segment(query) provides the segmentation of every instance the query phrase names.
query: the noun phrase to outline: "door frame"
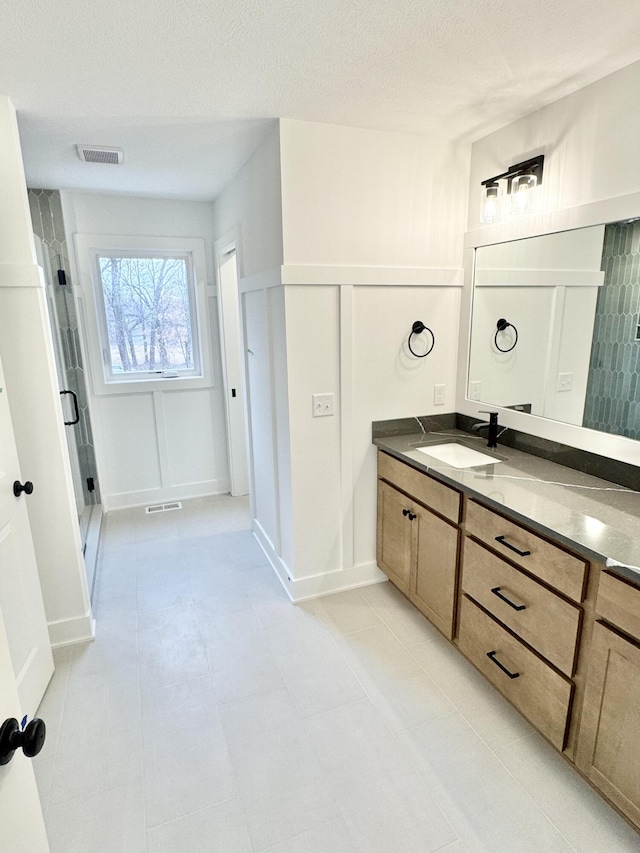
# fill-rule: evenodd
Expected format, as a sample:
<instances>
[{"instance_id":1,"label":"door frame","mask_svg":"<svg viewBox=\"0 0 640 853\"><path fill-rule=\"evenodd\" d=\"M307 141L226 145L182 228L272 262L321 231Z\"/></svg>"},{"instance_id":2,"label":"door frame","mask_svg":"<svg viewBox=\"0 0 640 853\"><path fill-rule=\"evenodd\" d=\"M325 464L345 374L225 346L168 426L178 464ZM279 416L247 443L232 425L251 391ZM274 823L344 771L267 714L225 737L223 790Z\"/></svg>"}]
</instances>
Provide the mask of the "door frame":
<instances>
[{"instance_id":1,"label":"door frame","mask_svg":"<svg viewBox=\"0 0 640 853\"><path fill-rule=\"evenodd\" d=\"M218 324L220 339L220 347L229 470L230 494L236 496L249 494L251 490L246 390L244 371L244 346L239 287L241 272L240 238L236 229L215 242L214 247ZM235 283L225 285L224 266L233 263L235 268Z\"/></svg>"}]
</instances>

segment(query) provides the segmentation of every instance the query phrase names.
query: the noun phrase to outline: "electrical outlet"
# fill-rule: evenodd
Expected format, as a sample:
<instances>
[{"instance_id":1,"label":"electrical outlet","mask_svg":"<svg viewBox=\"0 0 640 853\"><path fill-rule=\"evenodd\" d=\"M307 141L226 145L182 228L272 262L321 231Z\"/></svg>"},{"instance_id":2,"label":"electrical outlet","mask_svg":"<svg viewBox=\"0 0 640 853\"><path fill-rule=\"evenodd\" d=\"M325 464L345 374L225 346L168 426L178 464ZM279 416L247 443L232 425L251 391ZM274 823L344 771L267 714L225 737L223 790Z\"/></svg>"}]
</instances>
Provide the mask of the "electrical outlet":
<instances>
[{"instance_id":1,"label":"electrical outlet","mask_svg":"<svg viewBox=\"0 0 640 853\"><path fill-rule=\"evenodd\" d=\"M479 401L481 398L481 381L477 380L478 381L469 381L469 399L472 401Z\"/></svg>"},{"instance_id":2,"label":"electrical outlet","mask_svg":"<svg viewBox=\"0 0 640 853\"><path fill-rule=\"evenodd\" d=\"M433 401L433 405L444 405L445 401L445 384L434 384Z\"/></svg>"},{"instance_id":3,"label":"electrical outlet","mask_svg":"<svg viewBox=\"0 0 640 853\"><path fill-rule=\"evenodd\" d=\"M335 414L335 409L334 394L331 393L312 394L312 405L313 417L318 417L331 416Z\"/></svg>"},{"instance_id":4,"label":"electrical outlet","mask_svg":"<svg viewBox=\"0 0 640 853\"><path fill-rule=\"evenodd\" d=\"M572 390L573 380L573 373L559 373L557 381L557 392L563 392Z\"/></svg>"}]
</instances>

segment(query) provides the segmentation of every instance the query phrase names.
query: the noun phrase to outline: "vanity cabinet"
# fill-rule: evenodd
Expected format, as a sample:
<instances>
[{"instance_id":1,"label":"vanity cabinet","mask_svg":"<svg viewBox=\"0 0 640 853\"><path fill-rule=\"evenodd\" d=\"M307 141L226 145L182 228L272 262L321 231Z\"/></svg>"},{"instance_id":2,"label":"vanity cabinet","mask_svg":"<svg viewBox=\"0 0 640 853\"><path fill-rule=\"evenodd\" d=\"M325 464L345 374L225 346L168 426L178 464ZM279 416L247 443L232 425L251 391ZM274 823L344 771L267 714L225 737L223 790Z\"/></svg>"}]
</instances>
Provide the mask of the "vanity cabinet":
<instances>
[{"instance_id":1,"label":"vanity cabinet","mask_svg":"<svg viewBox=\"0 0 640 853\"><path fill-rule=\"evenodd\" d=\"M640 826L640 741L637 734L640 730L640 589L603 571L596 606L596 616L590 657L589 670L577 754L577 766L614 804L636 824Z\"/></svg>"},{"instance_id":2,"label":"vanity cabinet","mask_svg":"<svg viewBox=\"0 0 640 853\"><path fill-rule=\"evenodd\" d=\"M581 602L584 598L587 570L586 561L548 541L517 523L479 504L471 499L467 503L466 532L486 544L502 556L576 602Z\"/></svg>"},{"instance_id":3,"label":"vanity cabinet","mask_svg":"<svg viewBox=\"0 0 640 853\"><path fill-rule=\"evenodd\" d=\"M570 711L575 690L574 680L583 613L577 602L583 601L588 570L585 561L511 520L469 499L466 508L465 536L462 563L461 597L457 643L460 649L501 693L562 752L566 746Z\"/></svg>"},{"instance_id":4,"label":"vanity cabinet","mask_svg":"<svg viewBox=\"0 0 640 853\"><path fill-rule=\"evenodd\" d=\"M573 552L563 544L541 535L506 513L496 511L385 452L378 451L378 564L391 580L517 710L521 712L555 748L640 829L640 588Z\"/></svg>"},{"instance_id":5,"label":"vanity cabinet","mask_svg":"<svg viewBox=\"0 0 640 853\"><path fill-rule=\"evenodd\" d=\"M574 675L581 615L580 608L566 600L550 589L511 565L470 538L465 538L461 587L466 594L568 677Z\"/></svg>"},{"instance_id":6,"label":"vanity cabinet","mask_svg":"<svg viewBox=\"0 0 640 853\"><path fill-rule=\"evenodd\" d=\"M492 684L501 693L561 751L564 747L573 686L570 680L562 676L479 607L468 596L462 595L459 622L458 646L460 650Z\"/></svg>"},{"instance_id":7,"label":"vanity cabinet","mask_svg":"<svg viewBox=\"0 0 640 853\"><path fill-rule=\"evenodd\" d=\"M378 486L377 561L380 568L386 573L388 577L405 595L409 594L411 567L413 556L413 528L409 516L413 514L413 502L405 495L379 479Z\"/></svg>"},{"instance_id":8,"label":"vanity cabinet","mask_svg":"<svg viewBox=\"0 0 640 853\"><path fill-rule=\"evenodd\" d=\"M453 634L456 595L459 531L457 524L459 518L461 494L383 453L379 455L377 550L377 563L388 577L449 640Z\"/></svg>"}]
</instances>

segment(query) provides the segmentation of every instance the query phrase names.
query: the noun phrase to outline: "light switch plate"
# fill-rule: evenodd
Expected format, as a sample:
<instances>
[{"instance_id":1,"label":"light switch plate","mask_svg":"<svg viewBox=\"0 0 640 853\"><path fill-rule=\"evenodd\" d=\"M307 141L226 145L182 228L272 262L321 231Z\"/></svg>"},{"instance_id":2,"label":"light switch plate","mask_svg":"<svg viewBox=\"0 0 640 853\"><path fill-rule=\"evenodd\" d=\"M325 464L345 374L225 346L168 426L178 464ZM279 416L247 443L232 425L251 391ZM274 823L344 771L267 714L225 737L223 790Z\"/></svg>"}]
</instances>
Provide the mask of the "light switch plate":
<instances>
[{"instance_id":1,"label":"light switch plate","mask_svg":"<svg viewBox=\"0 0 640 853\"><path fill-rule=\"evenodd\" d=\"M573 373L559 373L557 383L557 392L570 391L572 390L573 378Z\"/></svg>"},{"instance_id":2,"label":"light switch plate","mask_svg":"<svg viewBox=\"0 0 640 853\"><path fill-rule=\"evenodd\" d=\"M321 393L312 395L312 403L313 417L318 417L331 416L335 414L335 398L334 393Z\"/></svg>"},{"instance_id":3,"label":"light switch plate","mask_svg":"<svg viewBox=\"0 0 640 853\"><path fill-rule=\"evenodd\" d=\"M478 380L469 382L469 399L473 401L479 401L481 397L481 381Z\"/></svg>"},{"instance_id":4,"label":"light switch plate","mask_svg":"<svg viewBox=\"0 0 640 853\"><path fill-rule=\"evenodd\" d=\"M446 386L443 384L434 384L433 403L435 405L444 405L445 401L445 390Z\"/></svg>"}]
</instances>

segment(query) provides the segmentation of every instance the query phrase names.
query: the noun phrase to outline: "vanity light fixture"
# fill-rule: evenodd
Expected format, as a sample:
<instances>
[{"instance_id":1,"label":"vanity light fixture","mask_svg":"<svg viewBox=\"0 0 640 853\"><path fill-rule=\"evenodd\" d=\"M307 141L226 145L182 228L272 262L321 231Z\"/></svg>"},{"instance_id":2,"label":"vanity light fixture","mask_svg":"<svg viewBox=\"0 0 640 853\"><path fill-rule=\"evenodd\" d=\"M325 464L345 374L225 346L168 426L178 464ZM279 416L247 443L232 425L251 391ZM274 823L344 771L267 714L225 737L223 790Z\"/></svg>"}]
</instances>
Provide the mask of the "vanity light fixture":
<instances>
[{"instance_id":1,"label":"vanity light fixture","mask_svg":"<svg viewBox=\"0 0 640 853\"><path fill-rule=\"evenodd\" d=\"M505 190L504 194L510 198L510 213L514 215L525 215L531 213L533 209L535 190L542 182L544 155L540 155L512 166L505 172L481 182L482 194L481 220L487 225L500 220L502 211L501 198L503 185Z\"/></svg>"},{"instance_id":2,"label":"vanity light fixture","mask_svg":"<svg viewBox=\"0 0 640 853\"><path fill-rule=\"evenodd\" d=\"M481 205L481 218L484 223L490 224L499 219L500 207L500 186L497 181L492 181L483 186L482 200Z\"/></svg>"}]
</instances>

